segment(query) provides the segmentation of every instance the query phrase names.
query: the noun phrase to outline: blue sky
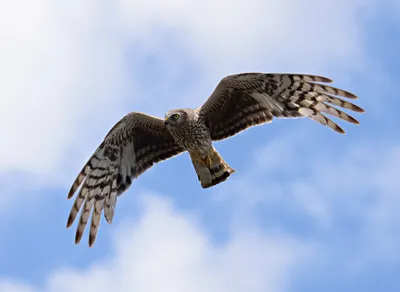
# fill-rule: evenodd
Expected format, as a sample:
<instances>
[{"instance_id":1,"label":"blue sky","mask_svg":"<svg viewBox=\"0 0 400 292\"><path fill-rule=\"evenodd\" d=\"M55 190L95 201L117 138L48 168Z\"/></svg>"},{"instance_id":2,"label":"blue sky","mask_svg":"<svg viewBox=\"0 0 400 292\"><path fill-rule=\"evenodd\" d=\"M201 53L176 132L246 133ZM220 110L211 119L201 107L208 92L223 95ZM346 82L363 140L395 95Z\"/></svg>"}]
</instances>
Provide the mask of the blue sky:
<instances>
[{"instance_id":1,"label":"blue sky","mask_svg":"<svg viewBox=\"0 0 400 292\"><path fill-rule=\"evenodd\" d=\"M399 77L400 6L396 1L358 0L323 2L315 0L281 2L260 0L236 1L146 1L70 1L66 3L43 0L33 2L21 0L0 4L0 69L1 87L0 130L3 135L0 151L0 292L111 291L300 291L399 291L400 253L399 176L400 146L397 81ZM157 165L142 175L118 201L115 217L112 226L102 220L96 244L89 250L86 235L79 246L74 244L74 228L66 230L65 225L72 202L65 198L76 175L111 127L129 111L141 111L162 117L170 108L199 106L204 102L221 78L227 75L247 71L272 72L302 72L332 77L335 86L351 91L361 97L356 101L367 113L356 116L362 125L341 124L348 134L340 135L309 120L274 120L272 124L251 129L229 140L216 143L216 148L236 171L226 182L210 189L202 190L186 153Z\"/></svg>"}]
</instances>

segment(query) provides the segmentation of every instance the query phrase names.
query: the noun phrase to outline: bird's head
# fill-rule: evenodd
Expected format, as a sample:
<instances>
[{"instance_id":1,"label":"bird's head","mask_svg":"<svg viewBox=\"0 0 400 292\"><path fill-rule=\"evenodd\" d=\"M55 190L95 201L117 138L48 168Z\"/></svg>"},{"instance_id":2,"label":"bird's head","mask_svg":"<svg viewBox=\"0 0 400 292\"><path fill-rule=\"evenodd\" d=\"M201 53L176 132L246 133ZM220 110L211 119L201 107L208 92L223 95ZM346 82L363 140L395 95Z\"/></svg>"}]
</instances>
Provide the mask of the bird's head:
<instances>
[{"instance_id":1,"label":"bird's head","mask_svg":"<svg viewBox=\"0 0 400 292\"><path fill-rule=\"evenodd\" d=\"M175 127L181 125L186 119L187 115L185 111L183 110L172 110L168 112L167 112L165 116L165 125L168 127Z\"/></svg>"}]
</instances>

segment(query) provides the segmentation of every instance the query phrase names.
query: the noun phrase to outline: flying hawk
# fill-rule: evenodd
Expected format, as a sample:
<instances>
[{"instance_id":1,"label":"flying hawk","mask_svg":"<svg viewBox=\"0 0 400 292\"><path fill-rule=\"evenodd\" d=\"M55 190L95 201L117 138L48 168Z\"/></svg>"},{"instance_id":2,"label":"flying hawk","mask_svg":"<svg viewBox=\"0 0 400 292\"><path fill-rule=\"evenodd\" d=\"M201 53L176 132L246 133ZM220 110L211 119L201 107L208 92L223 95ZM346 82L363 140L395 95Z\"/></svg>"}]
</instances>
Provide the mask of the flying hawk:
<instances>
[{"instance_id":1,"label":"flying hawk","mask_svg":"<svg viewBox=\"0 0 400 292\"><path fill-rule=\"evenodd\" d=\"M334 106L362 113L363 109L337 96L353 99L358 98L351 93L322 83L329 83L333 80L319 76L298 74L242 73L223 78L205 103L201 107L194 109L180 109L170 110L163 119L137 112L128 113L110 131L83 168L74 182L68 195L69 200L80 189L71 209L66 228L72 225L79 211L83 205L76 233L75 243L79 243L92 211L89 239L89 247L95 242L99 226L102 210L108 223L112 222L117 199L131 185L132 181L156 163L187 151L189 155L202 187L209 188L226 180L235 170L228 165L213 146L212 142L228 138L250 127L271 122L274 118L309 118L344 135L343 129L325 115L326 114L357 125L357 120Z\"/></svg>"}]
</instances>

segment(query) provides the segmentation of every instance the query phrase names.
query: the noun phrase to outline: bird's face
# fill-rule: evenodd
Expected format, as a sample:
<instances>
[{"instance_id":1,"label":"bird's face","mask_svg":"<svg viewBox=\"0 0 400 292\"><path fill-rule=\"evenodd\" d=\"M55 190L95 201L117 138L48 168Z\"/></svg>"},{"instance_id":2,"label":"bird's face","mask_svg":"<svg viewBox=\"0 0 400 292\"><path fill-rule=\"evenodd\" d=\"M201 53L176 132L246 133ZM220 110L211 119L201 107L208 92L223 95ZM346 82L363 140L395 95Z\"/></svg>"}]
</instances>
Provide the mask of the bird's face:
<instances>
[{"instance_id":1,"label":"bird's face","mask_svg":"<svg viewBox=\"0 0 400 292\"><path fill-rule=\"evenodd\" d=\"M167 113L165 117L165 125L168 127L174 127L178 126L184 122L185 117L185 113L181 111L171 111Z\"/></svg>"}]
</instances>

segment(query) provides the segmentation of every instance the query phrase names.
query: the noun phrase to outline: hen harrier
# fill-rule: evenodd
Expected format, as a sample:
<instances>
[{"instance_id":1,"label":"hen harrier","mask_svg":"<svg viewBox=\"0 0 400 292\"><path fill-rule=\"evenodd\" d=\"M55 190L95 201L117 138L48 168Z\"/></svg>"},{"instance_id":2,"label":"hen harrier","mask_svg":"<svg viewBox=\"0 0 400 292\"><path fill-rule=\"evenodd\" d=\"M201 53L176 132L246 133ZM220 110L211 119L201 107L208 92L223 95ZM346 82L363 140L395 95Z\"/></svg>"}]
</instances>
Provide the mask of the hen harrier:
<instances>
[{"instance_id":1,"label":"hen harrier","mask_svg":"<svg viewBox=\"0 0 400 292\"><path fill-rule=\"evenodd\" d=\"M187 151L190 157L202 187L207 188L225 181L235 170L228 165L213 146L212 142L230 137L250 127L271 122L273 118L296 118L307 117L342 134L346 133L338 125L323 114L325 113L351 123L358 124L357 120L331 105L362 113L364 109L335 96L341 96L355 100L356 96L346 91L323 84L332 82L332 80L320 76L296 74L279 74L243 73L224 77L204 105L196 109L180 109L170 110L166 115L164 120L138 112L129 113L118 122L110 131L83 168L73 184L67 198L72 198L79 187L81 187L73 205L68 219L67 228L72 225L79 211L83 207L76 233L75 242L79 244L92 209L92 214L89 238L89 246L93 245L98 231L102 210L108 223L112 222L117 199L131 185L132 181L156 163Z\"/></svg>"}]
</instances>

